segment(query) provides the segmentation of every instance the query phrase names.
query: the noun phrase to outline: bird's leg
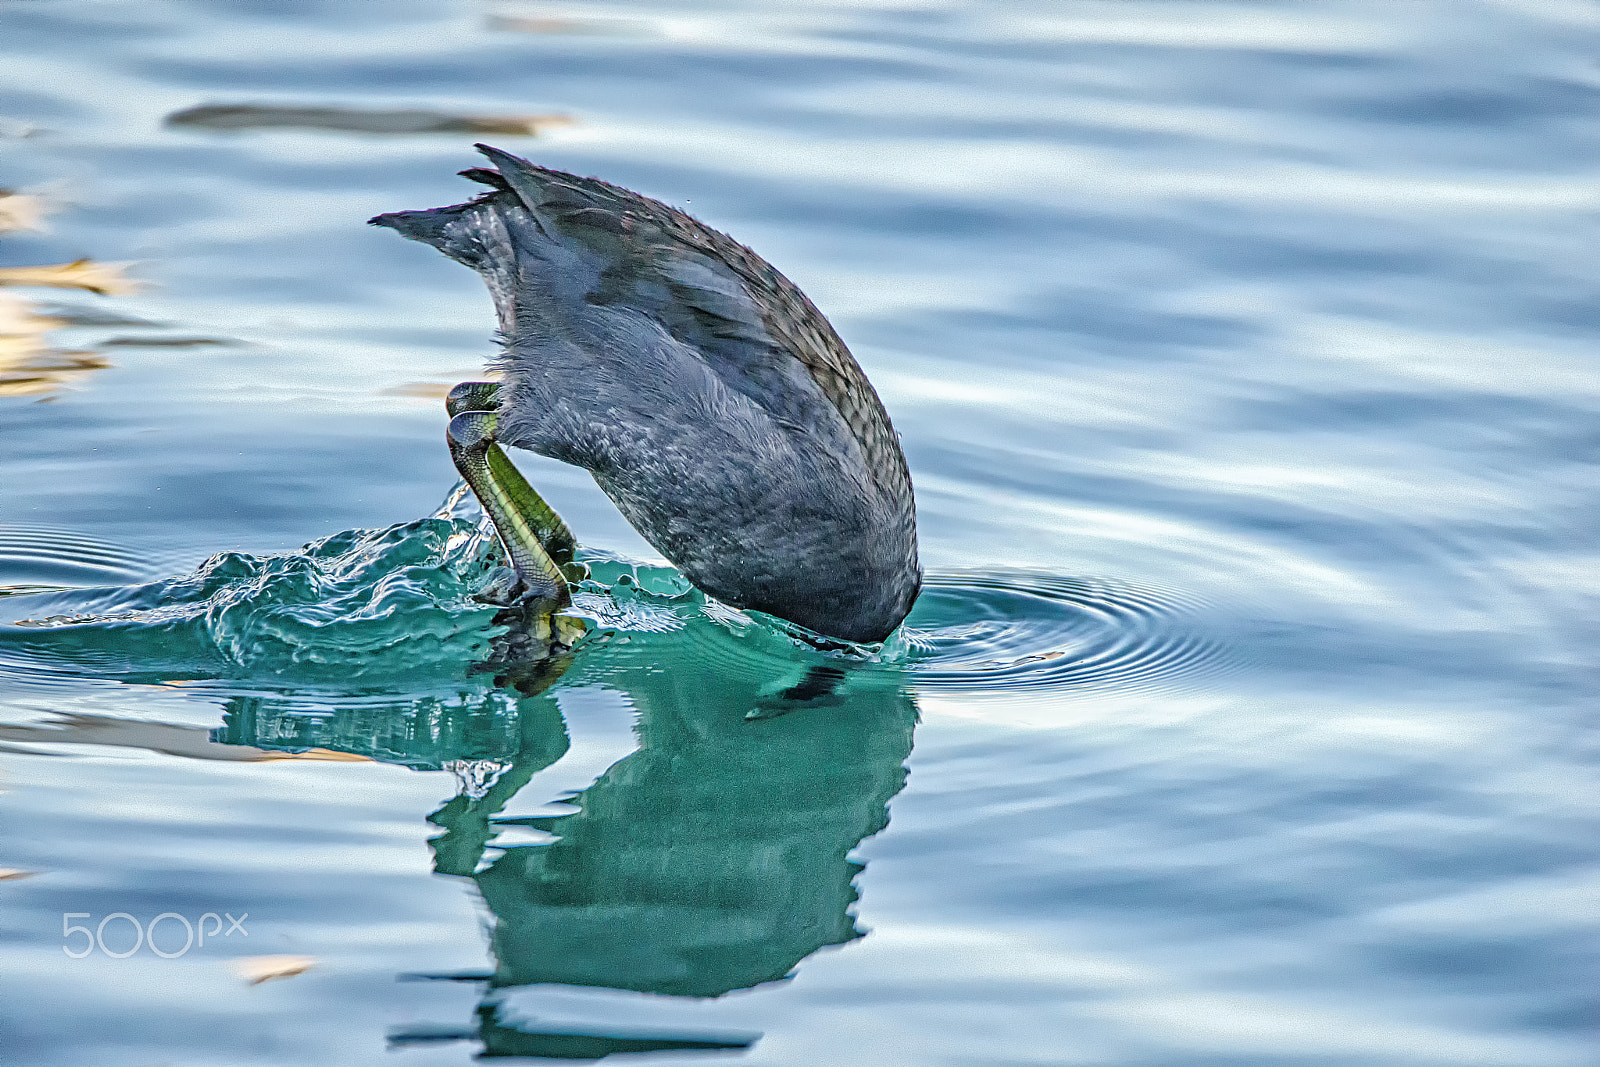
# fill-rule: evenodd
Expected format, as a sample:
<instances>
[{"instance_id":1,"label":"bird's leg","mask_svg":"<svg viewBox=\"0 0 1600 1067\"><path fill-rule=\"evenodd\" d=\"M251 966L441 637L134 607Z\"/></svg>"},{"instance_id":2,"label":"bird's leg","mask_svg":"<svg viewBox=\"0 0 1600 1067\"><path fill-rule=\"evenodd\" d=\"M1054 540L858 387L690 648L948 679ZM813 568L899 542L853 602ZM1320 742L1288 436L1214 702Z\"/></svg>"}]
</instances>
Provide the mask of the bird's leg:
<instances>
[{"instance_id":1,"label":"bird's leg","mask_svg":"<svg viewBox=\"0 0 1600 1067\"><path fill-rule=\"evenodd\" d=\"M495 441L498 384L485 382L468 382L454 388L447 399L447 409L453 417L446 435L453 461L495 527L523 589L520 600L549 603L552 608L569 604L568 571L582 566L573 562L576 543L568 527L528 483Z\"/></svg>"},{"instance_id":2,"label":"bird's leg","mask_svg":"<svg viewBox=\"0 0 1600 1067\"><path fill-rule=\"evenodd\" d=\"M516 502L542 546L560 568L570 576L577 548L576 539L566 524L529 484L494 440L491 428L486 455L490 471ZM453 388L446 398L447 412L452 416L474 412L493 413L498 411L500 384L496 382L464 382ZM581 572L587 570L580 565L576 568Z\"/></svg>"},{"instance_id":3,"label":"bird's leg","mask_svg":"<svg viewBox=\"0 0 1600 1067\"><path fill-rule=\"evenodd\" d=\"M532 490L523 479L521 487L498 476L497 465L511 468L508 462L496 464L491 460L494 453L504 454L493 441L497 415L489 411L470 411L456 415L449 424L447 437L453 462L492 522L521 584L521 600L547 602L553 607L565 606L571 599L564 576L539 539L537 525L524 510L517 488Z\"/></svg>"}]
</instances>

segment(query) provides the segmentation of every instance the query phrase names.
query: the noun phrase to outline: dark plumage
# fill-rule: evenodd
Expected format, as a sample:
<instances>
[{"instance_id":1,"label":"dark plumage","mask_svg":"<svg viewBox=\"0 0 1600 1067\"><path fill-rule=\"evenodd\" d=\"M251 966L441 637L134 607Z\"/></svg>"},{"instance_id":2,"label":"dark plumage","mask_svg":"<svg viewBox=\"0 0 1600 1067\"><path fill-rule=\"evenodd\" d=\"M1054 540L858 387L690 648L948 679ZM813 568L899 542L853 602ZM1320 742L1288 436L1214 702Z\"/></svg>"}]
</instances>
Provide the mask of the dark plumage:
<instances>
[{"instance_id":1,"label":"dark plumage","mask_svg":"<svg viewBox=\"0 0 1600 1067\"><path fill-rule=\"evenodd\" d=\"M700 588L728 604L774 614L826 635L862 642L881 641L904 619L920 587L913 494L904 457L881 401L837 334L800 290L749 249L667 205L603 182L543 168L486 146L478 147L498 168L462 172L493 190L465 205L379 216L371 221L432 245L482 274L494 298L504 343L498 437L503 442L584 467L643 536Z\"/></svg>"}]
</instances>

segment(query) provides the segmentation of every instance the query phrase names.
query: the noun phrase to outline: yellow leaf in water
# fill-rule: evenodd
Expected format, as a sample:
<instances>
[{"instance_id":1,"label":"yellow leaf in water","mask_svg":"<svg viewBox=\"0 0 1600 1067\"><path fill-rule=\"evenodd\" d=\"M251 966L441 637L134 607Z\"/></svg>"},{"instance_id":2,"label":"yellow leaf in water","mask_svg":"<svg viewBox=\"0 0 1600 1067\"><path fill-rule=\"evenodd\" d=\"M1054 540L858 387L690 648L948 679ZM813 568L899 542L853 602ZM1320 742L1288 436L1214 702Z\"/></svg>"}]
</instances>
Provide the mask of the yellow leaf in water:
<instances>
[{"instance_id":1,"label":"yellow leaf in water","mask_svg":"<svg viewBox=\"0 0 1600 1067\"><path fill-rule=\"evenodd\" d=\"M50 212L52 205L46 200L39 196L0 191L0 232L27 230L44 231L43 217Z\"/></svg>"},{"instance_id":2,"label":"yellow leaf in water","mask_svg":"<svg viewBox=\"0 0 1600 1067\"><path fill-rule=\"evenodd\" d=\"M27 871L18 869L0 868L0 881L13 880L20 880L34 876L37 872Z\"/></svg>"},{"instance_id":3,"label":"yellow leaf in water","mask_svg":"<svg viewBox=\"0 0 1600 1067\"><path fill-rule=\"evenodd\" d=\"M229 961L230 968L242 979L251 985L257 985L267 981L301 975L317 963L315 957L295 955L266 955L268 956L244 957Z\"/></svg>"},{"instance_id":4,"label":"yellow leaf in water","mask_svg":"<svg viewBox=\"0 0 1600 1067\"><path fill-rule=\"evenodd\" d=\"M64 325L63 319L37 314L32 302L15 295L0 293L0 336L36 336Z\"/></svg>"},{"instance_id":5,"label":"yellow leaf in water","mask_svg":"<svg viewBox=\"0 0 1600 1067\"><path fill-rule=\"evenodd\" d=\"M123 295L137 291L139 284L125 275L126 263L96 263L86 258L70 263L41 266L0 268L0 286L27 287L79 288L105 295Z\"/></svg>"},{"instance_id":6,"label":"yellow leaf in water","mask_svg":"<svg viewBox=\"0 0 1600 1067\"><path fill-rule=\"evenodd\" d=\"M0 334L0 369L9 369L21 367L48 351L48 346L37 337L24 335Z\"/></svg>"},{"instance_id":7,"label":"yellow leaf in water","mask_svg":"<svg viewBox=\"0 0 1600 1067\"><path fill-rule=\"evenodd\" d=\"M92 371L109 367L110 363L90 352L58 350L47 344L46 334L66 324L59 317L37 314L33 302L18 296L0 292L0 397L47 396L66 384L82 378ZM16 197L0 197L0 210L10 200Z\"/></svg>"}]
</instances>

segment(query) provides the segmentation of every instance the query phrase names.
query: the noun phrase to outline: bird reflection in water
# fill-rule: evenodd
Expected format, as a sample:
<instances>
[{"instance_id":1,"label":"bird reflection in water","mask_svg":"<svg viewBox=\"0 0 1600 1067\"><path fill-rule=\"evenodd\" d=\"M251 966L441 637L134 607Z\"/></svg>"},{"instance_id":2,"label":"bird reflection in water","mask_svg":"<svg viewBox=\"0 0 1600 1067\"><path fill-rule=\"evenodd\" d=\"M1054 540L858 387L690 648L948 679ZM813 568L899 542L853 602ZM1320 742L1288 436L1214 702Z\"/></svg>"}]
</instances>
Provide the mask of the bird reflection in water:
<instances>
[{"instance_id":1,"label":"bird reflection in water","mask_svg":"<svg viewBox=\"0 0 1600 1067\"><path fill-rule=\"evenodd\" d=\"M917 712L901 678L887 670L822 668L844 676L814 688L803 682L773 698L772 673L794 664L740 662L730 637L703 623L666 633L632 634L627 644L603 642L566 675L567 684L619 690L637 711L637 748L579 794L559 798L577 809L569 814L509 819L500 814L533 777L568 752L569 738L546 673L523 664L520 693L493 689L474 702L418 708L408 723L389 711L348 709L306 734L304 717L275 714L255 699L235 700L217 739L237 744L347 749L360 737L364 756L456 771L463 790L428 818L444 831L431 841L436 872L472 879L491 913L492 972L431 977L481 982L485 990L473 1028L413 1028L390 1036L396 1044L472 1039L482 1043L481 1055L592 1059L618 1052L747 1047L758 1035L645 1033L600 1026L512 1025L502 1010L503 990L536 985L591 987L688 998L711 998L786 978L815 951L862 937L853 912L862 864L849 856L860 842L887 826L889 800L903 787ZM512 824L554 835L552 842L494 849L496 834Z\"/></svg>"}]
</instances>

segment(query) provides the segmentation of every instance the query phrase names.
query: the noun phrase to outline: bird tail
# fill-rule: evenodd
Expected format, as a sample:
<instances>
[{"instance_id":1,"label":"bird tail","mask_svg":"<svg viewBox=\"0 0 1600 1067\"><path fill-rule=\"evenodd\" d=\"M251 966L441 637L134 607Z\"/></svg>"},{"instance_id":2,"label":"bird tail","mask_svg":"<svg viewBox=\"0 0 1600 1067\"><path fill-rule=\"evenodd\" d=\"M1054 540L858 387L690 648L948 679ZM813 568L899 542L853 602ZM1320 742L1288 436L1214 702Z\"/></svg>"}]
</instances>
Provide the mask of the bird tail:
<instances>
[{"instance_id":1,"label":"bird tail","mask_svg":"<svg viewBox=\"0 0 1600 1067\"><path fill-rule=\"evenodd\" d=\"M434 209L388 213L371 218L369 223L394 229L401 235L430 245L485 277L505 323L508 319L515 293L530 286L547 298L576 300L596 282L605 263L584 253L592 238L571 245L571 224L589 203L584 194L555 180L572 177L549 171L481 143L477 148L499 169L473 168L460 173L492 190L467 203Z\"/></svg>"},{"instance_id":2,"label":"bird tail","mask_svg":"<svg viewBox=\"0 0 1600 1067\"><path fill-rule=\"evenodd\" d=\"M501 266L496 260L510 260L512 251L501 216L503 208L516 202L513 194L496 192L467 203L439 208L381 214L369 220L369 224L391 228L405 237L431 245L458 262L487 275L496 272ZM509 204L495 203L505 199Z\"/></svg>"}]
</instances>

